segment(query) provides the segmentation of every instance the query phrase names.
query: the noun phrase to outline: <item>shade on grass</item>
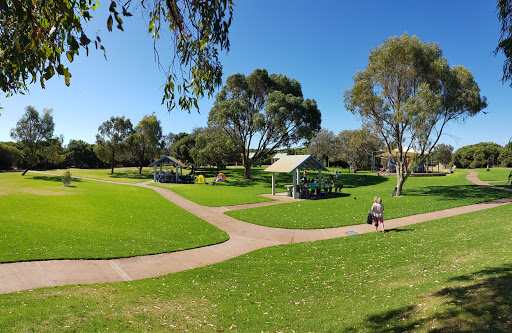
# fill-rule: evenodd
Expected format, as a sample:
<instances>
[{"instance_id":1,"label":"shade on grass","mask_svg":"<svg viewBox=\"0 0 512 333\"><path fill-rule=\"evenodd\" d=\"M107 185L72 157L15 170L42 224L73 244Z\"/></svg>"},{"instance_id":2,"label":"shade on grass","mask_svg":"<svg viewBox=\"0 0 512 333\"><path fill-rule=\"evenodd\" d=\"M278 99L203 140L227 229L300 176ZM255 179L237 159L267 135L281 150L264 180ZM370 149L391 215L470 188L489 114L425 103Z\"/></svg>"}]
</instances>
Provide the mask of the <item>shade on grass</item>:
<instances>
[{"instance_id":1,"label":"shade on grass","mask_svg":"<svg viewBox=\"0 0 512 333\"><path fill-rule=\"evenodd\" d=\"M359 174L341 174L341 180L345 186L342 195L333 198L318 200L305 200L297 202L228 212L226 214L240 220L256 224L273 227L297 229L327 228L365 223L367 214L376 196L382 197L384 206L384 218L388 219L401 217L479 203L512 196L510 192L500 190L490 189L475 185L465 179L467 172L459 171L451 175L440 177L410 177L404 185L403 196L399 197L391 197L392 190L396 185L396 177L386 177L367 174L367 180L361 180Z\"/></svg>"},{"instance_id":2,"label":"shade on grass","mask_svg":"<svg viewBox=\"0 0 512 333\"><path fill-rule=\"evenodd\" d=\"M488 171L487 173L486 168L471 170L473 171L477 171L478 173L478 178L483 181L494 181L507 180L509 176L512 171L512 168L501 168L495 167L490 169L489 173Z\"/></svg>"},{"instance_id":3,"label":"shade on grass","mask_svg":"<svg viewBox=\"0 0 512 333\"><path fill-rule=\"evenodd\" d=\"M133 166L129 168L118 168L114 169L114 173L111 175L111 169L78 169L76 168L70 169L72 176L89 178L116 182L133 183L138 183L147 181L153 179L154 172L153 168L143 168L142 173L143 174L139 174L139 170ZM48 173L62 174L65 170L49 170Z\"/></svg>"},{"instance_id":4,"label":"shade on grass","mask_svg":"<svg viewBox=\"0 0 512 333\"><path fill-rule=\"evenodd\" d=\"M0 295L0 330L4 332L35 331L55 332L67 329L71 331L157 331L180 330L206 332L234 331L245 332L275 331L318 332L384 332L425 331L508 332L512 330L512 221L507 217L512 215L512 204L496 208L414 225L385 233L373 233L336 239L267 248L214 265L156 278L132 282L50 288Z\"/></svg>"},{"instance_id":5,"label":"shade on grass","mask_svg":"<svg viewBox=\"0 0 512 333\"><path fill-rule=\"evenodd\" d=\"M82 258L114 258L176 251L218 243L228 239L228 234L169 202L152 190L138 187L83 180L74 180L71 187L63 187L60 177L32 174L21 178L20 173L0 173L0 262L6 262L47 259Z\"/></svg>"}]
</instances>

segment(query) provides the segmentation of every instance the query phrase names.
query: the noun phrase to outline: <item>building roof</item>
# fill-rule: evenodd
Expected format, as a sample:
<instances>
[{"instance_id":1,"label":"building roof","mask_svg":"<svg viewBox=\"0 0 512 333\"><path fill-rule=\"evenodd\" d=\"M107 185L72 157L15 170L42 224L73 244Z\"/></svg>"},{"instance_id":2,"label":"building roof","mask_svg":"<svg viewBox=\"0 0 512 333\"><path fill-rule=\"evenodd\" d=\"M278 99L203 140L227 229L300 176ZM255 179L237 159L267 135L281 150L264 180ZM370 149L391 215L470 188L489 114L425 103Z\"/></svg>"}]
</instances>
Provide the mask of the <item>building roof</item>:
<instances>
[{"instance_id":1,"label":"building roof","mask_svg":"<svg viewBox=\"0 0 512 333\"><path fill-rule=\"evenodd\" d=\"M157 166L163 164L172 164L176 166L181 166L182 168L186 168L187 166L179 160L173 157L169 156L164 156L162 157L156 161L150 164L149 167Z\"/></svg>"},{"instance_id":2,"label":"building roof","mask_svg":"<svg viewBox=\"0 0 512 333\"><path fill-rule=\"evenodd\" d=\"M287 153L278 153L274 155L272 159L277 160L285 156L289 156L288 155Z\"/></svg>"},{"instance_id":3,"label":"building roof","mask_svg":"<svg viewBox=\"0 0 512 333\"><path fill-rule=\"evenodd\" d=\"M403 147L402 150L404 154L405 154L407 150L407 157L414 156L420 154L420 152L414 149L406 147ZM396 157L397 157L399 152L398 149L393 149L392 151L392 155ZM388 152L385 152L378 155L376 156L386 157L390 155Z\"/></svg>"},{"instance_id":4,"label":"building roof","mask_svg":"<svg viewBox=\"0 0 512 333\"><path fill-rule=\"evenodd\" d=\"M268 172L275 172L290 173L297 169L304 170L321 170L328 171L328 169L311 155L287 155L282 157L266 169L263 171Z\"/></svg>"}]
</instances>

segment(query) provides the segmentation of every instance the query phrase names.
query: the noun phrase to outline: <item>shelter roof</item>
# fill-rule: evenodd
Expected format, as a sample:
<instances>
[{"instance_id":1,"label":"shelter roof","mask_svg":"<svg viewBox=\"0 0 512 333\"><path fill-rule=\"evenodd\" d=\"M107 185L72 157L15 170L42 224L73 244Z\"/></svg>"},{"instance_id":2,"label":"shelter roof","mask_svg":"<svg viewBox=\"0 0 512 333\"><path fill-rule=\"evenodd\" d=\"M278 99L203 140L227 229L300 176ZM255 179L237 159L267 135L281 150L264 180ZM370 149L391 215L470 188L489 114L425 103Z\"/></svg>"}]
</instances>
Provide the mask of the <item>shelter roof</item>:
<instances>
[{"instance_id":1,"label":"shelter roof","mask_svg":"<svg viewBox=\"0 0 512 333\"><path fill-rule=\"evenodd\" d=\"M328 169L311 155L288 155L282 157L266 169L263 171L268 172L275 172L290 173L297 169L304 170L321 170L328 171Z\"/></svg>"},{"instance_id":2,"label":"shelter roof","mask_svg":"<svg viewBox=\"0 0 512 333\"><path fill-rule=\"evenodd\" d=\"M156 166L163 164L172 164L176 166L181 166L182 168L186 168L187 166L179 160L173 157L169 156L164 156L162 157L156 161L150 164L149 167Z\"/></svg>"}]
</instances>

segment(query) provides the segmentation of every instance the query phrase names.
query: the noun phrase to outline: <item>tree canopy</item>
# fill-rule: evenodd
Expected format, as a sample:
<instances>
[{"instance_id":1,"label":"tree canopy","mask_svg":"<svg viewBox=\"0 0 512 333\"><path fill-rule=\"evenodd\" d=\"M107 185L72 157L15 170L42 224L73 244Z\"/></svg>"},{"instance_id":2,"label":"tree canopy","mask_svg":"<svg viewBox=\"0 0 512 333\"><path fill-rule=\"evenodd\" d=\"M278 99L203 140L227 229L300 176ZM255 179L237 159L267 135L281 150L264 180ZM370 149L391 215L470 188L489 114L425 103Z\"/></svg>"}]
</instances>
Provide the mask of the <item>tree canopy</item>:
<instances>
[{"instance_id":1,"label":"tree canopy","mask_svg":"<svg viewBox=\"0 0 512 333\"><path fill-rule=\"evenodd\" d=\"M229 163L239 160L239 152L234 142L220 127L211 126L209 127L196 129L195 143L194 147L190 150L190 154L196 164L203 164L216 165L218 170Z\"/></svg>"},{"instance_id":2,"label":"tree canopy","mask_svg":"<svg viewBox=\"0 0 512 333\"><path fill-rule=\"evenodd\" d=\"M189 111L197 105L197 99L205 95L212 96L215 88L222 84L222 67L218 59L219 50L229 50L228 33L232 18L233 6L232 0L218 0L206 1L184 0L127 1L111 0L108 7L110 15L106 23L109 32L115 23L118 30L123 30L123 19L132 16L131 9L137 11L148 21L148 33L155 39L154 50L158 65L166 72L167 78L164 88L162 101L170 110L177 106ZM91 36L85 29L86 23L92 19L94 11L100 6L97 0L43 0L39 1L27 0L8 0L0 2L0 89L6 94L21 93L27 90L27 84L38 81L44 89L45 82L56 74L63 76L66 86L70 84L71 72L65 63L72 62L81 52L88 54L91 45L106 52L99 35ZM170 63L161 63L158 54L157 42L164 33L170 40L170 45L174 53Z\"/></svg>"},{"instance_id":3,"label":"tree canopy","mask_svg":"<svg viewBox=\"0 0 512 333\"><path fill-rule=\"evenodd\" d=\"M62 140L55 137L53 135L55 125L51 113L52 109L44 109L43 114L40 116L39 112L32 106L26 106L26 111L20 120L17 122L16 127L11 130L11 137L19 142L21 146L26 169L22 174L23 176L32 167L42 161L46 161L54 163L58 163L63 161L65 157L60 155Z\"/></svg>"},{"instance_id":4,"label":"tree canopy","mask_svg":"<svg viewBox=\"0 0 512 333\"><path fill-rule=\"evenodd\" d=\"M82 140L77 140L71 139L67 147L66 157L68 165L78 168L93 168L104 167L103 162L99 160L95 153L93 149L94 145L86 143Z\"/></svg>"},{"instance_id":5,"label":"tree canopy","mask_svg":"<svg viewBox=\"0 0 512 333\"><path fill-rule=\"evenodd\" d=\"M195 139L197 131L192 131L194 133L190 134L183 132L179 133L174 136L173 141L170 152L172 156L187 164L193 164L194 160L191 155L191 151L195 145Z\"/></svg>"},{"instance_id":6,"label":"tree canopy","mask_svg":"<svg viewBox=\"0 0 512 333\"><path fill-rule=\"evenodd\" d=\"M403 185L410 173L410 168L406 168L407 150L414 149L419 151L417 164L421 164L437 143L443 132L445 126L448 122L458 119L462 120L475 115L487 106L486 98L480 96L480 90L469 70L461 66L449 67L446 58L442 57L442 52L437 44L422 42L417 37L404 35L388 39L371 51L367 68L354 76L354 87L345 91L345 107L353 113L360 115L365 125L380 136L384 140L387 150L396 166L397 176L397 196L401 195ZM398 148L398 156L392 156L391 150Z\"/></svg>"},{"instance_id":7,"label":"tree canopy","mask_svg":"<svg viewBox=\"0 0 512 333\"><path fill-rule=\"evenodd\" d=\"M123 116L121 117L112 117L99 126L98 131L99 132L96 136L97 145L94 147L94 151L100 160L111 165L111 174L113 174L116 163L122 160L125 156L128 147L127 140L133 131L133 129L131 121Z\"/></svg>"},{"instance_id":8,"label":"tree canopy","mask_svg":"<svg viewBox=\"0 0 512 333\"><path fill-rule=\"evenodd\" d=\"M345 161L348 163L349 167L354 173L361 169L370 169L372 166L372 156L374 156L383 149L383 143L381 139L367 128L363 128L360 130L345 130L341 132L335 137L336 155L335 155L338 160Z\"/></svg>"},{"instance_id":9,"label":"tree canopy","mask_svg":"<svg viewBox=\"0 0 512 333\"><path fill-rule=\"evenodd\" d=\"M486 142L482 142L477 144L464 146L460 148L453 154L452 159L453 163L458 167L465 168L482 168L489 164L493 166L497 164L500 153L503 149L503 147L495 143Z\"/></svg>"},{"instance_id":10,"label":"tree canopy","mask_svg":"<svg viewBox=\"0 0 512 333\"><path fill-rule=\"evenodd\" d=\"M228 77L221 91L217 94L214 106L210 112L208 121L212 125L217 125L222 127L237 146L242 156L242 162L245 168L244 179L250 179L250 171L253 160L264 158L280 147L285 147L305 139L310 139L320 130L321 116L315 100L304 99L300 83L283 75L273 74L269 75L266 69L256 69L250 75L234 74Z\"/></svg>"},{"instance_id":11,"label":"tree canopy","mask_svg":"<svg viewBox=\"0 0 512 333\"><path fill-rule=\"evenodd\" d=\"M306 153L312 155L320 161L324 163L328 166L330 161L335 160L335 136L333 132L327 129L323 128L311 139L305 149Z\"/></svg>"},{"instance_id":12,"label":"tree canopy","mask_svg":"<svg viewBox=\"0 0 512 333\"><path fill-rule=\"evenodd\" d=\"M496 54L501 51L505 56L505 61L503 67L503 76L502 78L503 82L510 81L510 85L512 88L512 0L497 0L497 14L499 19L501 23L501 34L499 39L497 48L495 50Z\"/></svg>"},{"instance_id":13,"label":"tree canopy","mask_svg":"<svg viewBox=\"0 0 512 333\"><path fill-rule=\"evenodd\" d=\"M441 163L446 169L446 167L450 162L452 158L453 148L454 150L453 146L441 143L441 144L436 145L433 151L435 164L436 163Z\"/></svg>"},{"instance_id":14,"label":"tree canopy","mask_svg":"<svg viewBox=\"0 0 512 333\"><path fill-rule=\"evenodd\" d=\"M135 131L130 135L129 142L130 150L137 164L139 171L141 175L143 167L147 165L160 153L160 149L162 145L162 130L161 123L154 114L144 116L144 117L135 128Z\"/></svg>"}]
</instances>

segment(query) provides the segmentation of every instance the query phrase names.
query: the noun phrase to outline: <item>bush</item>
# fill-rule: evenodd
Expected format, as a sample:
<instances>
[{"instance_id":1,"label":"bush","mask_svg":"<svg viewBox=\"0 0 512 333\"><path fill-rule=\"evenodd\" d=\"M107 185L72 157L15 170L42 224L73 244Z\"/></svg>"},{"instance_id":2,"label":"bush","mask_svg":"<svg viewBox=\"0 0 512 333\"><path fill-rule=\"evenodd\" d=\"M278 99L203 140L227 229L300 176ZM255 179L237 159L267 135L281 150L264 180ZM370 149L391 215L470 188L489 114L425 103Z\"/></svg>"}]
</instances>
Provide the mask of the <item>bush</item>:
<instances>
[{"instance_id":1,"label":"bush","mask_svg":"<svg viewBox=\"0 0 512 333\"><path fill-rule=\"evenodd\" d=\"M503 147L497 144L493 143L482 143L484 142L473 145L470 145L462 147L455 152L452 156L452 163L458 167L467 168L484 168L489 163L492 167L498 163L498 157L503 149Z\"/></svg>"},{"instance_id":2,"label":"bush","mask_svg":"<svg viewBox=\"0 0 512 333\"><path fill-rule=\"evenodd\" d=\"M12 146L5 144L0 143L0 170L8 170L12 169L13 165L14 165L23 159L22 153L16 148Z\"/></svg>"},{"instance_id":3,"label":"bush","mask_svg":"<svg viewBox=\"0 0 512 333\"><path fill-rule=\"evenodd\" d=\"M64 186L66 187L70 186L72 178L71 176L71 172L68 170L66 170L62 176L62 181Z\"/></svg>"},{"instance_id":4,"label":"bush","mask_svg":"<svg viewBox=\"0 0 512 333\"><path fill-rule=\"evenodd\" d=\"M512 165L512 148L509 142L505 147L500 153L498 157L498 161L502 167L511 167Z\"/></svg>"}]
</instances>

